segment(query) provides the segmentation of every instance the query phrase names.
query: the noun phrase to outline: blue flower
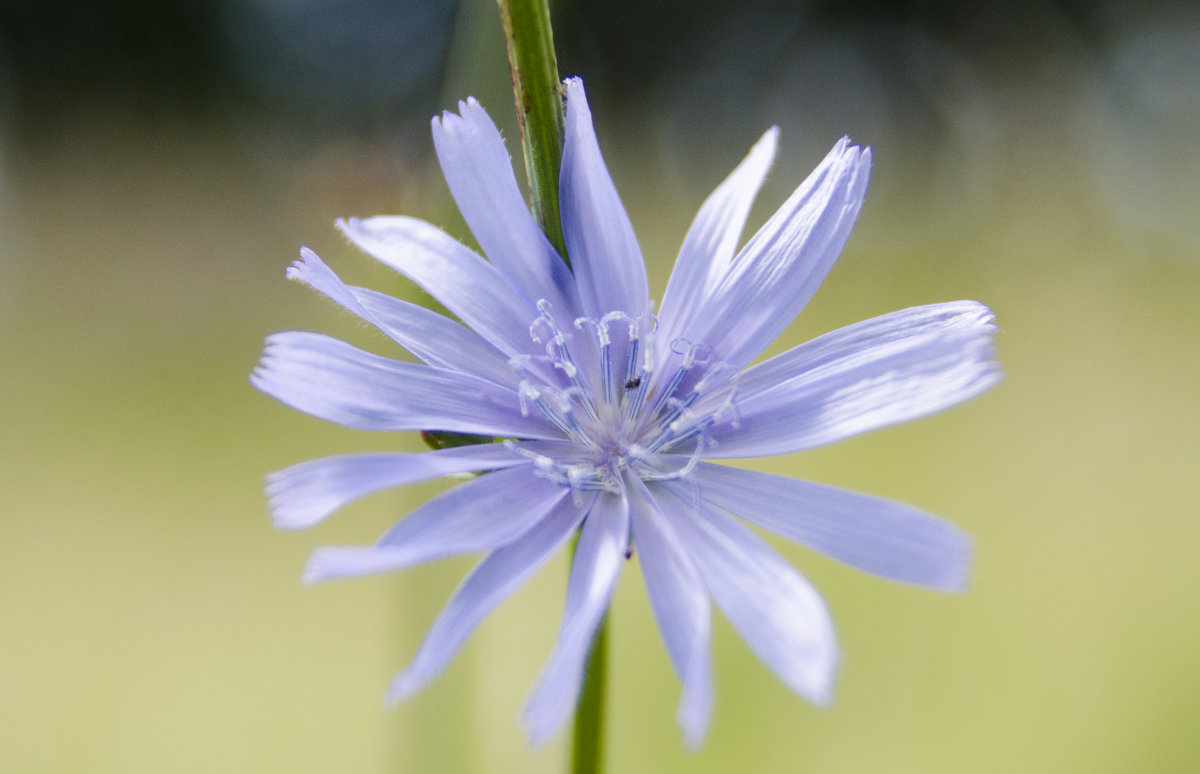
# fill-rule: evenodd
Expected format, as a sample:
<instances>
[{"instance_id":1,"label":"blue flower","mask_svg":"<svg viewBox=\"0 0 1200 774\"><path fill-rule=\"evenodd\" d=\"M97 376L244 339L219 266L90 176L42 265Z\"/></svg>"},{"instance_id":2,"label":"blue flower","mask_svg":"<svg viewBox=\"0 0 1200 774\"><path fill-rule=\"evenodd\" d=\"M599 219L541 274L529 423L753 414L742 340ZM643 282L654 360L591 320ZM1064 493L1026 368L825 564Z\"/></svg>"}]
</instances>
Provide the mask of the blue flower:
<instances>
[{"instance_id":1,"label":"blue flower","mask_svg":"<svg viewBox=\"0 0 1200 774\"><path fill-rule=\"evenodd\" d=\"M499 442L430 451L338 456L304 462L269 476L267 490L277 527L311 527L348 502L380 490L451 474L479 473L407 515L371 546L318 548L304 575L309 582L399 569L457 554L486 553L434 622L411 665L394 679L388 697L403 700L437 676L482 619L579 532L559 637L523 712L531 743L540 744L561 728L577 701L586 653L629 551L638 555L655 618L684 690L677 715L689 746L700 743L711 716L710 599L786 685L817 705L829 702L839 658L831 617L814 587L734 516L885 579L953 591L966 586L971 541L955 527L906 505L817 484L714 464L708 460L787 454L929 414L977 395L1001 378L993 359L993 314L977 301L961 301L911 308L847 326L751 366L802 309L836 260L863 202L871 153L843 139L740 251L736 249L748 212L773 158L777 131L769 130L703 205L686 237L657 313L653 309L641 250L600 154L581 80L566 81L566 125L559 200L570 269L548 242L527 209L500 134L472 98L432 122L434 142L449 188L488 261L426 222L406 217L353 218L338 225L354 244L425 289L458 319L343 282L307 248L288 273L372 325L423 362L395 361L316 333L290 332L270 336L252 384L291 407L350 428L381 431L436 430L496 437Z\"/></svg>"}]
</instances>

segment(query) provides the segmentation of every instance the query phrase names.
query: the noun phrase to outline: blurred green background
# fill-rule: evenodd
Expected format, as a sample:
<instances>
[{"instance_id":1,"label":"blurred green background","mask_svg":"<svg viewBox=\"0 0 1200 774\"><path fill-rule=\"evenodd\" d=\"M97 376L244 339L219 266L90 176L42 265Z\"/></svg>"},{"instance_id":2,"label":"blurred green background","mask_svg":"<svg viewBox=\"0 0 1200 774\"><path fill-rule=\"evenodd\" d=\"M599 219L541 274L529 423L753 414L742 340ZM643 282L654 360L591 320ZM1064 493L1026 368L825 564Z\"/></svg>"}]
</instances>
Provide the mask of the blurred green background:
<instances>
[{"instance_id":1,"label":"blurred green background","mask_svg":"<svg viewBox=\"0 0 1200 774\"><path fill-rule=\"evenodd\" d=\"M1200 234L1200 10L1188 3L561 2L554 7L563 72L586 78L600 138L647 255L657 295L697 206L770 124L782 126L780 155L752 222L760 223L843 133L876 148L871 194L841 261L781 346L903 306L972 297L996 308L1006 382L982 398L937 417L755 466L903 500L949 518L977 538L973 590L954 597L884 583L777 540L774 544L825 592L845 653L836 705L816 711L777 682L722 620L715 630L716 715L701 751L685 754L673 718L678 691L632 562L614 601L609 750L612 772L1193 772L1200 763L1200 632L1197 504ZM348 280L416 298L413 288L347 247L331 228L335 216L404 212L426 218L469 240L430 155L428 117L470 93L483 101L517 150L506 62L494 4L416 0L0 3L0 772L561 772L565 740L528 751L516 718L558 627L567 558L558 559L484 625L441 679L396 711L379 706L388 680L406 661L471 560L448 561L396 575L306 588L298 580L307 553L318 544L365 543L445 483L374 496L308 533L274 533L261 492L262 474L308 458L345 451L416 447L414 438L356 433L289 411L247 385L265 333L296 328L332 332L388 354L388 343L282 276L300 245L309 245Z\"/></svg>"}]
</instances>

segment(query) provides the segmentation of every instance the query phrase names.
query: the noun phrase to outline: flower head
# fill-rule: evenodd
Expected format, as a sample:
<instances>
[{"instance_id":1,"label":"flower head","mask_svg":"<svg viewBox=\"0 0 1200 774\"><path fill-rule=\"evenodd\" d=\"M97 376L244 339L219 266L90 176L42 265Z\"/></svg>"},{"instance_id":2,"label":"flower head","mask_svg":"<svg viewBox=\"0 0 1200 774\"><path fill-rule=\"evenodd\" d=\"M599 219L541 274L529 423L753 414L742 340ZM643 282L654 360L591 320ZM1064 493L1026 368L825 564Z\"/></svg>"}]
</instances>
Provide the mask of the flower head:
<instances>
[{"instance_id":1,"label":"flower head","mask_svg":"<svg viewBox=\"0 0 1200 774\"><path fill-rule=\"evenodd\" d=\"M499 132L474 99L433 121L434 142L449 188L487 260L425 222L401 216L340 222L350 241L427 290L459 321L367 289L347 286L307 248L288 272L392 338L422 363L393 361L319 334L295 332L272 335L251 381L262 391L301 411L354 428L373 430L435 430L491 436L503 441L424 452L336 456L297 464L267 479L274 522L282 528L310 527L350 501L383 489L450 474L481 473L407 515L370 547L318 548L305 573L308 581L394 570L455 554L486 553L435 621L412 663L391 685L392 700L409 697L439 673L481 620L578 532L560 634L523 714L532 743L547 740L574 707L592 633L606 610L619 571L631 548L640 561L654 615L684 690L677 717L691 746L704 736L711 712L710 600L714 601L760 658L792 689L819 705L829 700L839 657L830 615L810 584L734 516L884 578L950 591L965 586L970 541L951 525L905 505L812 483L713 464L707 460L786 454L935 412L980 393L1000 378L992 357L992 313L978 302L961 301L907 309L842 328L755 365L750 365L803 308L837 258L864 199L871 154L843 139L739 252L736 243L774 153L777 132L772 128L703 205L686 237L657 314L651 301L640 247L599 152L581 81L566 81L566 129L559 201L570 268L547 242L525 205Z\"/></svg>"}]
</instances>

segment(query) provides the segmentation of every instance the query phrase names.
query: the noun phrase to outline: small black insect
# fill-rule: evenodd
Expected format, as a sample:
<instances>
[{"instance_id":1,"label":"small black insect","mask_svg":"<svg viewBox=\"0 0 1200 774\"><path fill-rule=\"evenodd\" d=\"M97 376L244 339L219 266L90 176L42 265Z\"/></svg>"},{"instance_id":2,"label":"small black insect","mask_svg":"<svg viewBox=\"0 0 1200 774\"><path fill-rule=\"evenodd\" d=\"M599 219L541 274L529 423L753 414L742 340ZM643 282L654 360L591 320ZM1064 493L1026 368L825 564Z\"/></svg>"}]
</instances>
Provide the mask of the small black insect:
<instances>
[{"instance_id":1,"label":"small black insect","mask_svg":"<svg viewBox=\"0 0 1200 774\"><path fill-rule=\"evenodd\" d=\"M626 381L624 385L625 389L630 390L636 389L640 385L641 381L641 377L639 376L635 378Z\"/></svg>"}]
</instances>

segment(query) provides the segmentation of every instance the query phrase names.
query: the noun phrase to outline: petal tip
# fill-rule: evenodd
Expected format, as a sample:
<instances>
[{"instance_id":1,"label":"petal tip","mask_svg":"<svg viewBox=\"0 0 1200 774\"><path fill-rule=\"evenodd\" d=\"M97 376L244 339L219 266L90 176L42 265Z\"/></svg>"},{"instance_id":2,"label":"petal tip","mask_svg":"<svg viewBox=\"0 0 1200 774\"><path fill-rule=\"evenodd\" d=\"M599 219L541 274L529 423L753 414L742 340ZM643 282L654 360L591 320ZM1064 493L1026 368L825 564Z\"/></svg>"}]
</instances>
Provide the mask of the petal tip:
<instances>
[{"instance_id":1,"label":"petal tip","mask_svg":"<svg viewBox=\"0 0 1200 774\"><path fill-rule=\"evenodd\" d=\"M345 554L355 549L327 547L321 547L313 551L308 560L302 574L302 584L307 585L313 585L328 580L345 576L349 574L346 570Z\"/></svg>"},{"instance_id":2,"label":"petal tip","mask_svg":"<svg viewBox=\"0 0 1200 774\"><path fill-rule=\"evenodd\" d=\"M690 753L697 752L706 737L711 717L711 705L700 708L691 705L686 696L681 700L676 713L676 720L683 732L683 745L685 750Z\"/></svg>"},{"instance_id":3,"label":"petal tip","mask_svg":"<svg viewBox=\"0 0 1200 774\"><path fill-rule=\"evenodd\" d=\"M275 529L283 531L295 531L310 528L323 520L326 514L308 512L303 509L299 510L282 505L270 503L272 525Z\"/></svg>"},{"instance_id":4,"label":"petal tip","mask_svg":"<svg viewBox=\"0 0 1200 774\"><path fill-rule=\"evenodd\" d=\"M576 120L585 120L590 122L591 114L582 79L577 76L573 76L564 80L566 117L568 124L572 124Z\"/></svg>"},{"instance_id":5,"label":"petal tip","mask_svg":"<svg viewBox=\"0 0 1200 774\"><path fill-rule=\"evenodd\" d=\"M388 689L384 699L385 706L392 708L407 700L417 693L422 686L421 682L415 679L413 674L409 670L405 670L396 675Z\"/></svg>"}]
</instances>

